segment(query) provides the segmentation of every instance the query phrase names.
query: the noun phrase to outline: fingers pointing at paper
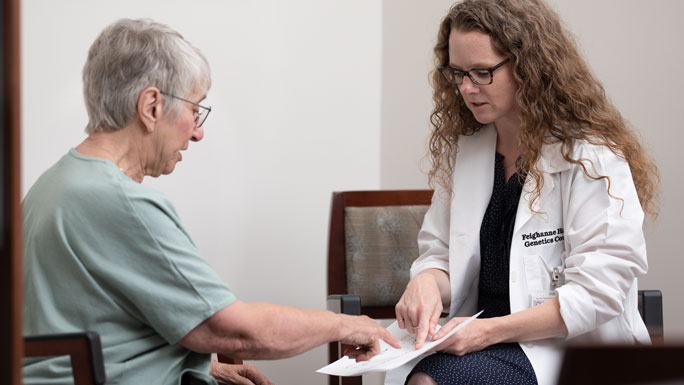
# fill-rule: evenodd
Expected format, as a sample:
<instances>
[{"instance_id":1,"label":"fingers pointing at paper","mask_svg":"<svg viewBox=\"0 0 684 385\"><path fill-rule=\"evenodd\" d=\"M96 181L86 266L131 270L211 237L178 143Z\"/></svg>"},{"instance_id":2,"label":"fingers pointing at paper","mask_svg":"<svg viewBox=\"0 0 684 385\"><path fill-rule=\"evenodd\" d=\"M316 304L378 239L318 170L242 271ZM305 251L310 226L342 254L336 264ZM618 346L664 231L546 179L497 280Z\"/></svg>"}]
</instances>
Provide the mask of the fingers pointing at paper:
<instances>
[{"instance_id":1,"label":"fingers pointing at paper","mask_svg":"<svg viewBox=\"0 0 684 385\"><path fill-rule=\"evenodd\" d=\"M412 278L398 303L395 307L395 311L399 327L406 330L412 334L416 334L416 341L415 348L420 349L423 345L428 335L433 335L443 309L444 294L445 288L448 296L448 277L444 271L433 269L429 269Z\"/></svg>"},{"instance_id":2,"label":"fingers pointing at paper","mask_svg":"<svg viewBox=\"0 0 684 385\"><path fill-rule=\"evenodd\" d=\"M401 345L397 339L384 328L380 326L373 320L366 316L351 316L339 314L342 320L341 327L343 336L340 340L341 343L352 345L354 348L346 350L343 354L360 361L367 360L380 353L380 345L379 340L382 339L390 345L399 349Z\"/></svg>"},{"instance_id":3,"label":"fingers pointing at paper","mask_svg":"<svg viewBox=\"0 0 684 385\"><path fill-rule=\"evenodd\" d=\"M350 362L349 357L344 357L316 371L319 373L337 376L357 376L365 373L387 371L398 368L401 366L427 352L432 351L432 348L436 347L443 341L427 341L421 349L414 349L414 340L406 329L400 329L397 322L393 322L386 330L402 342L401 348L397 349L390 349L383 343L382 351L370 361L366 362ZM453 334L458 333L481 314L480 312L460 323L443 336L444 341L450 338Z\"/></svg>"}]
</instances>

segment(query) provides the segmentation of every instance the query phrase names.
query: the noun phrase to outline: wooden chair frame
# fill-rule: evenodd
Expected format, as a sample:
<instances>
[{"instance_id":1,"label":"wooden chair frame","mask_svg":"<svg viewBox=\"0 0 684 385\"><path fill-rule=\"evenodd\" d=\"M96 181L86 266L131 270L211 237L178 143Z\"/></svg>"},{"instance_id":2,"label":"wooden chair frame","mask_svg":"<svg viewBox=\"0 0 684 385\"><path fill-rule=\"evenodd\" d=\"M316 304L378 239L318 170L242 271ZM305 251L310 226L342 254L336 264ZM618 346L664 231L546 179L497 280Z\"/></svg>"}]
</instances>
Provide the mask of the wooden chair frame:
<instances>
[{"instance_id":1,"label":"wooden chair frame","mask_svg":"<svg viewBox=\"0 0 684 385\"><path fill-rule=\"evenodd\" d=\"M411 205L430 205L433 192L432 190L379 190L377 191L358 191L336 192L332 194L328 247L328 309L348 314L357 315L363 314L375 319L387 319L395 317L394 307L376 306L363 306L359 297L347 292L345 230L345 208L352 207L396 206ZM362 377L345 377L329 376L329 385L353 385L362 383ZM329 343L329 363L337 360L346 347L336 343Z\"/></svg>"},{"instance_id":2,"label":"wooden chair frame","mask_svg":"<svg viewBox=\"0 0 684 385\"><path fill-rule=\"evenodd\" d=\"M329 231L328 250L328 295L341 294L354 294L347 292L345 234L345 207L354 207L394 206L413 205L431 205L432 190L381 190L377 191L363 191L333 192ZM385 307L362 306L362 313L372 318L391 318L395 316L394 309L389 309ZM338 273L345 272L345 274Z\"/></svg>"},{"instance_id":3,"label":"wooden chair frame","mask_svg":"<svg viewBox=\"0 0 684 385\"><path fill-rule=\"evenodd\" d=\"M68 355L70 356L71 363L74 380L74 385L100 385L104 384L106 380L102 349L99 335L94 332L85 332L81 333L60 334L24 337L24 357L34 357Z\"/></svg>"}]
</instances>

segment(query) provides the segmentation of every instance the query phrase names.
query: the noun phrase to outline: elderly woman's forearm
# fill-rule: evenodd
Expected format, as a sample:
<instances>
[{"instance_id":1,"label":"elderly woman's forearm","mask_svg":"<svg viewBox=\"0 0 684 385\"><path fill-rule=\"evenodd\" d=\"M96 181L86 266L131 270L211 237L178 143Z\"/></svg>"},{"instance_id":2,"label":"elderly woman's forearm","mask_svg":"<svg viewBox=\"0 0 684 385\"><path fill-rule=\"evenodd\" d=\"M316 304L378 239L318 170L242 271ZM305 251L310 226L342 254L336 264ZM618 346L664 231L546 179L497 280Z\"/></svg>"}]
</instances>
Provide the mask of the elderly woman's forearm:
<instances>
[{"instance_id":1,"label":"elderly woman's forearm","mask_svg":"<svg viewBox=\"0 0 684 385\"><path fill-rule=\"evenodd\" d=\"M285 358L300 354L325 343L338 340L343 338L341 333L343 326L339 316L329 311L321 310L307 310L284 306L262 303L247 304L249 310L245 312L246 323L242 328L240 347L235 351L230 353L239 358L250 359L272 359ZM233 348L230 343L228 349Z\"/></svg>"},{"instance_id":2,"label":"elderly woman's forearm","mask_svg":"<svg viewBox=\"0 0 684 385\"><path fill-rule=\"evenodd\" d=\"M219 311L188 334L180 343L193 350L207 353L216 352L243 359L274 359L290 357L304 352L325 343L342 339L348 333L340 315L324 310L306 310L285 306L262 303L245 303L237 302Z\"/></svg>"}]
</instances>

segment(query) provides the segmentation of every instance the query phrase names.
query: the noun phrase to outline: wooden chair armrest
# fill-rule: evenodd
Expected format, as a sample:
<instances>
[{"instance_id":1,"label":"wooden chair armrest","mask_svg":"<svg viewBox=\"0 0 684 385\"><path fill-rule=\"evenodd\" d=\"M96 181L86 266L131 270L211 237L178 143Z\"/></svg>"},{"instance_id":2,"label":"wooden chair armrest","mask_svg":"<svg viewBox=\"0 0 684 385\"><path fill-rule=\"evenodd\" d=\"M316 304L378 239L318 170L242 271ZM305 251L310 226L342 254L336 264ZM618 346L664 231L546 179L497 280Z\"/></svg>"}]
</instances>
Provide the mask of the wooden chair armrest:
<instances>
[{"instance_id":1,"label":"wooden chair armrest","mask_svg":"<svg viewBox=\"0 0 684 385\"><path fill-rule=\"evenodd\" d=\"M43 335L24 337L24 357L31 357L67 355L70 356L74 380L74 385L82 385L93 384L100 385L105 383L106 379L102 352L102 348L99 335L95 332L84 332L78 333Z\"/></svg>"},{"instance_id":2,"label":"wooden chair armrest","mask_svg":"<svg viewBox=\"0 0 684 385\"><path fill-rule=\"evenodd\" d=\"M243 360L239 359L235 359L225 355L221 354L217 354L218 361L222 363L228 364L241 365L243 364Z\"/></svg>"},{"instance_id":3,"label":"wooden chair armrest","mask_svg":"<svg viewBox=\"0 0 684 385\"><path fill-rule=\"evenodd\" d=\"M663 317L663 313L662 292L659 290L639 290L639 309L643 320L648 330L650 336L654 344L664 344Z\"/></svg>"},{"instance_id":4,"label":"wooden chair armrest","mask_svg":"<svg viewBox=\"0 0 684 385\"><path fill-rule=\"evenodd\" d=\"M361 299L359 295L354 295L348 294L344 295L337 294L333 295L329 295L327 298L327 309L336 313L351 315L361 315Z\"/></svg>"},{"instance_id":5,"label":"wooden chair armrest","mask_svg":"<svg viewBox=\"0 0 684 385\"><path fill-rule=\"evenodd\" d=\"M343 294L344 295L336 294L327 296L327 310L329 310L339 314L356 315L361 315L361 299L359 295ZM329 362L333 362L340 358L343 351L349 347L348 345L340 344L337 342L331 342L329 345ZM348 377L342 378L335 376L329 376L329 384L342 384L346 385L361 384L362 377Z\"/></svg>"}]
</instances>

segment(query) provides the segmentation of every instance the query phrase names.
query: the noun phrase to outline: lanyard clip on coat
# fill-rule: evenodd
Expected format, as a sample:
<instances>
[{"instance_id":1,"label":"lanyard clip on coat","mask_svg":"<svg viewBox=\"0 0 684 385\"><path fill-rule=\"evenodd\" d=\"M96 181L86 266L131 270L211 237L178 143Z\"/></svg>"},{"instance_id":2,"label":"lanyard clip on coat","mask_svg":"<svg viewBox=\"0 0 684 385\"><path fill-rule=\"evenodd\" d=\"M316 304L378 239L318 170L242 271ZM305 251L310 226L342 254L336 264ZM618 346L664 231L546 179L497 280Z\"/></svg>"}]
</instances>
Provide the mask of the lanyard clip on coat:
<instances>
[{"instance_id":1,"label":"lanyard clip on coat","mask_svg":"<svg viewBox=\"0 0 684 385\"><path fill-rule=\"evenodd\" d=\"M554 267L552 270L552 280L551 284L554 289L559 287L561 275L560 271L558 267Z\"/></svg>"}]
</instances>

